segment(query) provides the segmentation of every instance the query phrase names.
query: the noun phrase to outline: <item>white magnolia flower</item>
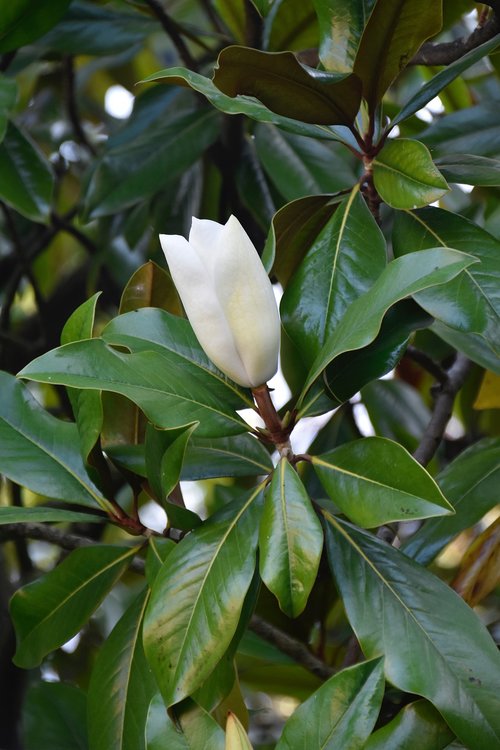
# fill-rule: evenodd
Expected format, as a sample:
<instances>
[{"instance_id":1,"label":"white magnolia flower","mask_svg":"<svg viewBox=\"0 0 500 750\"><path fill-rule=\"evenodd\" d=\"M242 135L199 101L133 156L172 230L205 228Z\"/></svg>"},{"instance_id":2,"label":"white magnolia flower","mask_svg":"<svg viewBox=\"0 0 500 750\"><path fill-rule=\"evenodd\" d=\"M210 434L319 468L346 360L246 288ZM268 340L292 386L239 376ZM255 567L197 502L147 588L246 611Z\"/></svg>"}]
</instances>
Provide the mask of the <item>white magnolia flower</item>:
<instances>
[{"instance_id":1,"label":"white magnolia flower","mask_svg":"<svg viewBox=\"0 0 500 750\"><path fill-rule=\"evenodd\" d=\"M277 371L280 336L280 320L271 284L254 246L236 217L231 216L225 225L209 220L193 219L188 241L180 235L160 235L160 242L188 318L202 348L215 365L241 386L254 387L261 385L271 378Z\"/></svg>"}]
</instances>

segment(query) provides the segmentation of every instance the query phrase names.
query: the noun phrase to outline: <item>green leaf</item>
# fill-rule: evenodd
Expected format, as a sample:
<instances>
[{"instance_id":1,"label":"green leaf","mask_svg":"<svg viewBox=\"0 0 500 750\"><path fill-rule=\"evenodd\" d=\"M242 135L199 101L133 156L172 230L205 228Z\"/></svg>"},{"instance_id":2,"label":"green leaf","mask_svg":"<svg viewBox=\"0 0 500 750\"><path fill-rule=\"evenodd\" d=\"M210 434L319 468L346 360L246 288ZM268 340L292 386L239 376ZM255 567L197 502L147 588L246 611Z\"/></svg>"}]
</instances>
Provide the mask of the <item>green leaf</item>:
<instances>
[{"instance_id":1,"label":"green leaf","mask_svg":"<svg viewBox=\"0 0 500 750\"><path fill-rule=\"evenodd\" d=\"M500 438L491 438L482 440L470 447L444 469L437 478L440 488L452 502L455 509L455 516L447 518L429 520L412 536L402 544L401 548L404 552L422 565L430 563L452 539L465 529L473 526L490 510L498 503L498 488L500 480Z\"/></svg>"},{"instance_id":2,"label":"green leaf","mask_svg":"<svg viewBox=\"0 0 500 750\"><path fill-rule=\"evenodd\" d=\"M371 735L363 750L410 750L418 736L419 750L442 750L447 747L454 736L436 709L429 703L423 700L419 700L408 704L388 723Z\"/></svg>"},{"instance_id":3,"label":"green leaf","mask_svg":"<svg viewBox=\"0 0 500 750\"><path fill-rule=\"evenodd\" d=\"M313 457L312 462L319 479L335 504L354 522L364 528L370 528L394 521L424 518L453 512L453 508L448 502L430 475L402 446L386 438L369 437L342 445L320 457Z\"/></svg>"},{"instance_id":4,"label":"green leaf","mask_svg":"<svg viewBox=\"0 0 500 750\"><path fill-rule=\"evenodd\" d=\"M302 407L308 390L321 373L336 357L345 352L363 348L372 342L378 334L385 312L397 302L426 288L443 283L453 278L474 261L471 257L449 249L437 248L418 253L412 253L392 261L381 274L370 290L352 303L335 330L328 339L312 366L298 406Z\"/></svg>"},{"instance_id":5,"label":"green leaf","mask_svg":"<svg viewBox=\"0 0 500 750\"><path fill-rule=\"evenodd\" d=\"M48 222L51 206L54 178L46 158L34 143L10 121L3 141L0 145L0 198L13 208L24 216L33 221L44 223Z\"/></svg>"},{"instance_id":6,"label":"green leaf","mask_svg":"<svg viewBox=\"0 0 500 750\"><path fill-rule=\"evenodd\" d=\"M361 84L356 76L321 72L300 64L292 52L269 53L245 47L231 46L225 48L219 55L213 78L214 85L228 96L244 95L253 96L274 112L286 117L314 124L333 125L337 124L351 126L358 111L361 100Z\"/></svg>"},{"instance_id":7,"label":"green leaf","mask_svg":"<svg viewBox=\"0 0 500 750\"><path fill-rule=\"evenodd\" d=\"M176 315L182 315L182 307L174 284L166 270L152 261L148 261L135 271L123 291L120 303L120 314L148 307L160 308Z\"/></svg>"},{"instance_id":8,"label":"green leaf","mask_svg":"<svg viewBox=\"0 0 500 750\"><path fill-rule=\"evenodd\" d=\"M160 695L157 694L153 699L150 705L145 729L147 750L189 750L186 738L181 731L177 729L174 723L168 715Z\"/></svg>"},{"instance_id":9,"label":"green leaf","mask_svg":"<svg viewBox=\"0 0 500 750\"><path fill-rule=\"evenodd\" d=\"M332 677L313 693L310 698L297 708L285 725L281 738L276 746L276 750L295 750L300 747L310 750L361 750L376 721L382 701L384 689L383 668L383 660L376 658L341 671Z\"/></svg>"},{"instance_id":10,"label":"green leaf","mask_svg":"<svg viewBox=\"0 0 500 750\"><path fill-rule=\"evenodd\" d=\"M101 648L92 671L88 693L88 714L89 746L90 750L146 750L144 728L150 704L157 688L144 654L141 635L142 621L148 598L147 588L139 596L121 618Z\"/></svg>"},{"instance_id":11,"label":"green leaf","mask_svg":"<svg viewBox=\"0 0 500 750\"><path fill-rule=\"evenodd\" d=\"M407 65L425 40L439 32L442 25L442 12L441 3L434 0L378 0L366 24L356 56L354 67L354 71L363 83L363 96L369 105L369 109L373 112L386 91L399 74Z\"/></svg>"},{"instance_id":12,"label":"green leaf","mask_svg":"<svg viewBox=\"0 0 500 750\"><path fill-rule=\"evenodd\" d=\"M81 629L115 583L126 569L137 550L133 548L100 545L86 547L74 550L55 568L42 578L19 589L11 599L10 610L17 637L17 649L14 659L17 666L27 668L38 667L45 655L61 646Z\"/></svg>"},{"instance_id":13,"label":"green leaf","mask_svg":"<svg viewBox=\"0 0 500 750\"><path fill-rule=\"evenodd\" d=\"M252 750L252 745L251 745L247 734L243 726L236 715L229 711L226 724L226 735L225 750Z\"/></svg>"},{"instance_id":14,"label":"green leaf","mask_svg":"<svg viewBox=\"0 0 500 750\"><path fill-rule=\"evenodd\" d=\"M426 130L420 132L418 136L432 151L435 158L442 155L457 153L473 153L477 156L497 156L500 149L500 128L496 115L498 111L498 99L491 100L487 99L484 103L448 114L445 118L437 118Z\"/></svg>"},{"instance_id":15,"label":"green leaf","mask_svg":"<svg viewBox=\"0 0 500 750\"><path fill-rule=\"evenodd\" d=\"M13 481L47 497L78 503L95 508L96 503L106 511L112 508L91 480L83 463L78 445L79 437L76 425L53 417L38 404L23 384L7 373L0 372L0 388L2 395L0 402L0 471Z\"/></svg>"},{"instance_id":16,"label":"green leaf","mask_svg":"<svg viewBox=\"0 0 500 750\"><path fill-rule=\"evenodd\" d=\"M345 74L353 71L357 52L364 28L375 3L375 0L312 0L318 18L320 33L319 57L326 70Z\"/></svg>"},{"instance_id":17,"label":"green leaf","mask_svg":"<svg viewBox=\"0 0 500 750\"><path fill-rule=\"evenodd\" d=\"M257 121L272 123L281 127L287 131L316 138L338 140L338 136L330 129L324 126L310 124L282 116L272 111L259 102L255 101L244 96L228 96L218 89L211 80L186 68L177 67L161 70L144 79L141 83L145 83L158 81L167 84L189 87L206 97L209 102L216 108L228 114L243 114Z\"/></svg>"},{"instance_id":18,"label":"green leaf","mask_svg":"<svg viewBox=\"0 0 500 750\"><path fill-rule=\"evenodd\" d=\"M497 354L494 353L482 334L468 333L464 333L454 329L436 320L431 328L434 333L453 348L462 352L473 361L486 369L490 370L500 376L500 360Z\"/></svg>"},{"instance_id":19,"label":"green leaf","mask_svg":"<svg viewBox=\"0 0 500 750\"><path fill-rule=\"evenodd\" d=\"M37 0L36 4L29 0L17 0L9 3L2 3L0 10L0 53L9 52L32 42L47 32L66 12L71 0Z\"/></svg>"},{"instance_id":20,"label":"green leaf","mask_svg":"<svg viewBox=\"0 0 500 750\"><path fill-rule=\"evenodd\" d=\"M288 285L280 305L281 318L286 332L297 348L307 365L311 365L328 338L333 332L352 302L370 289L386 265L386 250L384 238L359 191L356 187L342 202L330 220L316 238L305 258Z\"/></svg>"},{"instance_id":21,"label":"green leaf","mask_svg":"<svg viewBox=\"0 0 500 750\"><path fill-rule=\"evenodd\" d=\"M156 193L179 177L196 161L218 136L220 123L218 114L212 110L181 111L179 115L171 118L160 127L155 127L141 134L133 140L110 148L98 161L89 184L86 197L86 209L89 219L108 215L133 205Z\"/></svg>"},{"instance_id":22,"label":"green leaf","mask_svg":"<svg viewBox=\"0 0 500 750\"><path fill-rule=\"evenodd\" d=\"M38 506L34 507L0 507L0 525L15 523L57 523L61 522L76 523L95 523L102 522L105 518L104 516L91 513L79 512L64 509Z\"/></svg>"},{"instance_id":23,"label":"green leaf","mask_svg":"<svg viewBox=\"0 0 500 750\"><path fill-rule=\"evenodd\" d=\"M458 76L483 57L498 46L500 42L500 33L496 36L462 56L461 58L447 66L423 86L418 91L403 107L387 128L392 128L411 116L424 107Z\"/></svg>"},{"instance_id":24,"label":"green leaf","mask_svg":"<svg viewBox=\"0 0 500 750\"><path fill-rule=\"evenodd\" d=\"M318 28L316 16L310 3L305 3L300 0L290 0L282 1L271 0L274 4L265 22L263 32L263 43L262 48L272 52L285 50L298 51L308 50L312 48L316 49L318 45Z\"/></svg>"},{"instance_id":25,"label":"green leaf","mask_svg":"<svg viewBox=\"0 0 500 750\"><path fill-rule=\"evenodd\" d=\"M151 589L155 579L168 555L172 552L176 545L174 541L170 539L152 536L148 540L148 547L145 568L146 578Z\"/></svg>"},{"instance_id":26,"label":"green leaf","mask_svg":"<svg viewBox=\"0 0 500 750\"><path fill-rule=\"evenodd\" d=\"M500 356L500 241L464 217L438 208L428 208L420 211L401 213L396 218L393 234L394 254L399 255L406 252L408 248L419 250L431 246L454 247L477 258L480 262L465 270L459 278L437 288L419 293L415 298L429 313L446 325L467 332L471 331L481 334L494 352Z\"/></svg>"},{"instance_id":27,"label":"green leaf","mask_svg":"<svg viewBox=\"0 0 500 750\"><path fill-rule=\"evenodd\" d=\"M317 575L323 544L323 532L306 490L297 473L287 460L283 458L275 469L271 483L266 495L259 536L260 564L260 574L267 587L276 597L283 612L290 617L297 617L304 609Z\"/></svg>"},{"instance_id":28,"label":"green leaf","mask_svg":"<svg viewBox=\"0 0 500 750\"><path fill-rule=\"evenodd\" d=\"M439 199L449 190L449 186L434 164L430 153L425 145L418 141L406 139L389 140L373 161L373 176L375 187L383 201L392 207L398 209L415 209L429 204Z\"/></svg>"},{"instance_id":29,"label":"green leaf","mask_svg":"<svg viewBox=\"0 0 500 750\"><path fill-rule=\"evenodd\" d=\"M463 183L478 186L500 186L500 160L485 157L466 154L455 154L438 158L435 163L446 180L456 183Z\"/></svg>"},{"instance_id":30,"label":"green leaf","mask_svg":"<svg viewBox=\"0 0 500 750\"><path fill-rule=\"evenodd\" d=\"M18 86L16 80L0 74L0 143L3 139L7 129L8 117L14 108L18 97Z\"/></svg>"},{"instance_id":31,"label":"green leaf","mask_svg":"<svg viewBox=\"0 0 500 750\"><path fill-rule=\"evenodd\" d=\"M250 585L254 573L258 526L260 486L235 504L230 504L179 543L156 578L144 623L144 644L147 657L153 670L167 705L177 703L198 688L212 672L228 647L237 627L246 592Z\"/></svg>"},{"instance_id":32,"label":"green leaf","mask_svg":"<svg viewBox=\"0 0 500 750\"><path fill-rule=\"evenodd\" d=\"M327 545L333 574L343 599L347 615L366 657L385 655L385 671L387 679L398 689L423 696L435 705L450 727L470 750L497 750L500 746L500 715L498 711L498 696L500 688L500 655L489 633L476 615L461 598L444 583L400 552L372 535L327 514Z\"/></svg>"},{"instance_id":33,"label":"green leaf","mask_svg":"<svg viewBox=\"0 0 500 750\"><path fill-rule=\"evenodd\" d=\"M86 723L86 697L84 691L71 684L63 682L50 682L40 681L30 685L23 706L23 727L22 731L23 747L30 750L88 750Z\"/></svg>"},{"instance_id":34,"label":"green leaf","mask_svg":"<svg viewBox=\"0 0 500 750\"><path fill-rule=\"evenodd\" d=\"M130 354L122 353L108 346L99 338L66 345L39 357L22 370L19 376L42 382L54 383L79 388L103 389L122 394L138 405L152 422L158 426L166 429L186 427L196 420L200 420L199 435L206 437L214 437L245 432L249 427L232 409L244 407L233 391L218 378L199 375L199 368L185 366L176 355L167 356L154 351L142 351Z\"/></svg>"},{"instance_id":35,"label":"green leaf","mask_svg":"<svg viewBox=\"0 0 500 750\"><path fill-rule=\"evenodd\" d=\"M146 459L146 466L148 473L148 480L159 501L163 504L168 498L179 481L187 447L191 437L198 424L198 422L185 428L180 428L176 430L158 431L149 424L146 433L146 443L145 447Z\"/></svg>"},{"instance_id":36,"label":"green leaf","mask_svg":"<svg viewBox=\"0 0 500 750\"><path fill-rule=\"evenodd\" d=\"M270 455L263 445L250 434L228 437L214 440L195 438L189 444L182 469L181 478L185 480L192 480L226 476L253 476L269 474L272 470L273 466Z\"/></svg>"},{"instance_id":37,"label":"green leaf","mask_svg":"<svg viewBox=\"0 0 500 750\"><path fill-rule=\"evenodd\" d=\"M225 734L214 718L193 700L187 699L171 710L180 729L176 725L167 713L163 702L158 696L151 704L147 727L147 750L225 750Z\"/></svg>"}]
</instances>

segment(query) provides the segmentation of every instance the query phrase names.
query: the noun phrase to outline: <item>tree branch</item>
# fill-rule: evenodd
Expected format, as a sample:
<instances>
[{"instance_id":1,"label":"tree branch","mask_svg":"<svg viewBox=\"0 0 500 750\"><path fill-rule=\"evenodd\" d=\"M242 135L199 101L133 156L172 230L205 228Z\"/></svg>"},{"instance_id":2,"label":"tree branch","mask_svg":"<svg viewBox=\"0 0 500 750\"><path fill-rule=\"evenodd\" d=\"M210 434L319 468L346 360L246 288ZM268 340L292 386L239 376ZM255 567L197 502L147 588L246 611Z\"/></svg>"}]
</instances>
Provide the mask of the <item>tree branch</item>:
<instances>
[{"instance_id":1,"label":"tree branch","mask_svg":"<svg viewBox=\"0 0 500 750\"><path fill-rule=\"evenodd\" d=\"M267 622L257 615L253 615L249 625L249 629L290 657L297 663L322 680L326 680L335 674L335 670L310 652L308 648L301 642L293 638L284 632Z\"/></svg>"},{"instance_id":2,"label":"tree branch","mask_svg":"<svg viewBox=\"0 0 500 750\"><path fill-rule=\"evenodd\" d=\"M75 91L75 74L73 57L69 55L65 57L64 63L65 81L66 104L68 116L72 126L76 139L95 157L97 152L87 138L80 119Z\"/></svg>"},{"instance_id":3,"label":"tree branch","mask_svg":"<svg viewBox=\"0 0 500 750\"><path fill-rule=\"evenodd\" d=\"M499 4L492 1L487 4L494 8L494 13L488 22L483 26L478 26L469 36L460 38L451 42L434 44L429 42L424 43L420 49L410 62L411 65L425 65L429 66L448 65L457 60L470 51L474 49L490 39L500 32L500 25L499 16L495 15L500 11Z\"/></svg>"},{"instance_id":4,"label":"tree branch","mask_svg":"<svg viewBox=\"0 0 500 750\"><path fill-rule=\"evenodd\" d=\"M454 401L458 392L463 385L471 367L471 361L461 353L457 353L454 363L446 373L446 380L441 384L437 393L432 416L425 430L423 437L413 455L416 460L425 467L436 453L443 436L448 422L451 416Z\"/></svg>"},{"instance_id":5,"label":"tree branch","mask_svg":"<svg viewBox=\"0 0 500 750\"><path fill-rule=\"evenodd\" d=\"M448 377L446 371L434 360L424 352L411 345L409 345L406 350L406 356L408 357L418 364L435 378L438 382L442 384L446 382Z\"/></svg>"},{"instance_id":6,"label":"tree branch","mask_svg":"<svg viewBox=\"0 0 500 750\"><path fill-rule=\"evenodd\" d=\"M165 32L172 42L176 49L181 59L187 67L196 72L198 68L196 60L192 56L179 31L178 26L168 15L159 0L145 0L145 1L162 26Z\"/></svg>"}]
</instances>

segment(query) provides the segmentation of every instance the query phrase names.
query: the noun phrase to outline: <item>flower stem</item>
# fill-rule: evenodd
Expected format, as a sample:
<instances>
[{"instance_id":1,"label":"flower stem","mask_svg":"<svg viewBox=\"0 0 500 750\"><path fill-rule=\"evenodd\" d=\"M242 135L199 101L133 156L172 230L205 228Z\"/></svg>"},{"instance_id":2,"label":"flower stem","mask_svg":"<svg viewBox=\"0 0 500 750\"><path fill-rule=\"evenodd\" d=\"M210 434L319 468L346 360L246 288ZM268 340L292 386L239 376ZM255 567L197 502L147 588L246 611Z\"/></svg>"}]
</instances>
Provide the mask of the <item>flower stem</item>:
<instances>
[{"instance_id":1,"label":"flower stem","mask_svg":"<svg viewBox=\"0 0 500 750\"><path fill-rule=\"evenodd\" d=\"M289 438L290 432L290 427L285 427L272 401L267 383L262 385L252 389L252 392L258 412L265 424L269 437L276 447L282 457L285 457L290 460L294 457Z\"/></svg>"}]
</instances>

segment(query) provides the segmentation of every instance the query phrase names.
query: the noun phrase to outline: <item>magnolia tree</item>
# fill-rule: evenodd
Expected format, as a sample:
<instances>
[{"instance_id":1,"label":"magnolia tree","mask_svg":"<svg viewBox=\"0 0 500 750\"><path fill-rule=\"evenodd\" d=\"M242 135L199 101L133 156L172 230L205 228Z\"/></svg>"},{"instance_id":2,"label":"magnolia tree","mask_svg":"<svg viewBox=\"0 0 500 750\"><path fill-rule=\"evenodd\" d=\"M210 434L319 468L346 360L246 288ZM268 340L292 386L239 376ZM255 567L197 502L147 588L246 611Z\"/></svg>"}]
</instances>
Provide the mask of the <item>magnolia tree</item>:
<instances>
[{"instance_id":1,"label":"magnolia tree","mask_svg":"<svg viewBox=\"0 0 500 750\"><path fill-rule=\"evenodd\" d=\"M275 747L279 750L500 749L500 606L496 597L500 540L498 517L500 370L500 159L499 4L429 0L141 0L103 4L86 0L15 0L0 7L0 292L1 296L0 521L2 591L0 745L5 750L239 750ZM135 97L132 113L116 111L115 94L122 105Z\"/></svg>"}]
</instances>

